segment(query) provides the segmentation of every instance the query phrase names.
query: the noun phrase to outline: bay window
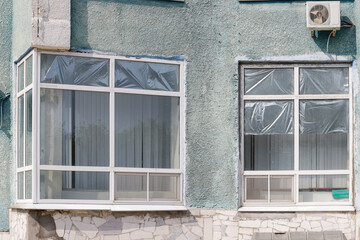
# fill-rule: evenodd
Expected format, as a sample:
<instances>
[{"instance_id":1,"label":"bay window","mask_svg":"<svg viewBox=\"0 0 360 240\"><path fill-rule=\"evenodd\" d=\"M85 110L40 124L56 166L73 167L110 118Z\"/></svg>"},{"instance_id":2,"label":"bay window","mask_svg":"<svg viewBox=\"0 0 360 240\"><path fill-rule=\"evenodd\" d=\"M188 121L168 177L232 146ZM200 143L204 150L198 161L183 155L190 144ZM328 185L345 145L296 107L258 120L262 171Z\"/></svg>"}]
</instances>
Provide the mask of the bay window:
<instances>
[{"instance_id":1,"label":"bay window","mask_svg":"<svg viewBox=\"0 0 360 240\"><path fill-rule=\"evenodd\" d=\"M183 62L165 60L141 59L78 53L59 53L33 50L28 56L18 63L17 126L17 157L18 163L17 178L18 188L17 201L21 203L61 203L134 204L180 204L182 200L182 190L183 118ZM26 76L32 76L33 81L28 80ZM34 70L30 74L28 68Z\"/></svg>"},{"instance_id":2,"label":"bay window","mask_svg":"<svg viewBox=\"0 0 360 240\"><path fill-rule=\"evenodd\" d=\"M352 116L351 67L347 64L282 64L266 65L246 64L240 66L242 93L241 107L243 120L242 128L243 178L243 206L260 205L278 206L291 205L352 205Z\"/></svg>"}]
</instances>

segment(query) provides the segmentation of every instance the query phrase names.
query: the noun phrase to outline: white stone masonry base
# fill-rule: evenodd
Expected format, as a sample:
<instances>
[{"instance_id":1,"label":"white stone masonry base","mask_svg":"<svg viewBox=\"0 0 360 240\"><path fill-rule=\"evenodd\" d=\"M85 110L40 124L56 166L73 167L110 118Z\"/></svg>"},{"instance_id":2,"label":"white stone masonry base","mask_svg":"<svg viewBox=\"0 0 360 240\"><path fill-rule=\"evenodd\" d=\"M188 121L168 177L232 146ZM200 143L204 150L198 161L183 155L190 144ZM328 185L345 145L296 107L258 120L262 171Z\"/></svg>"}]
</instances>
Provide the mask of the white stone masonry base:
<instances>
[{"instance_id":1,"label":"white stone masonry base","mask_svg":"<svg viewBox=\"0 0 360 240\"><path fill-rule=\"evenodd\" d=\"M344 213L240 213L238 211L222 210L193 209L186 212L119 212L97 211L29 211L12 209L11 214L10 231L11 239L18 240L49 239L84 240L88 239L107 240L142 239L170 240L221 239L225 240L236 239L244 240L251 239L254 232L268 232L277 233L281 232L332 231L342 231L347 240L355 240L356 232L356 221L357 217L355 212Z\"/></svg>"}]
</instances>

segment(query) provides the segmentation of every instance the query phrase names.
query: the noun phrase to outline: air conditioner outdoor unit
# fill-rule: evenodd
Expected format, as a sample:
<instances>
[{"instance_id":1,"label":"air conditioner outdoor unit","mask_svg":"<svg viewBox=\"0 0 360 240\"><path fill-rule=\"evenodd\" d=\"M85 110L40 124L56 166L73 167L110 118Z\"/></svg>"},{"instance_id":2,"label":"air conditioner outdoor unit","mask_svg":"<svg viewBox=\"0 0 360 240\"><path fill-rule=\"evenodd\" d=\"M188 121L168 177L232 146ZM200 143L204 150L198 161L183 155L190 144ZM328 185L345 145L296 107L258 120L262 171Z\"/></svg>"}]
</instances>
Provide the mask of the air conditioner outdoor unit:
<instances>
[{"instance_id":1,"label":"air conditioner outdoor unit","mask_svg":"<svg viewBox=\"0 0 360 240\"><path fill-rule=\"evenodd\" d=\"M318 1L314 2L306 2L306 13L307 25L307 29L314 30L339 30L341 25L340 16L340 1Z\"/></svg>"}]
</instances>

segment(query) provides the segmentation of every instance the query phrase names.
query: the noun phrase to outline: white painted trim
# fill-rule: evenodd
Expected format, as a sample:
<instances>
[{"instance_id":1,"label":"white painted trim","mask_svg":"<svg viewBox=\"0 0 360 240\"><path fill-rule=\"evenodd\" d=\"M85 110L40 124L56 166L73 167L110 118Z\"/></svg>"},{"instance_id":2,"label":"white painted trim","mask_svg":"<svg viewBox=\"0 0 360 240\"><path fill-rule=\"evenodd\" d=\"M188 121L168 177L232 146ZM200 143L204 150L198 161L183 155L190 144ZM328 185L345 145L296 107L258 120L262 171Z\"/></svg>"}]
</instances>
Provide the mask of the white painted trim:
<instances>
[{"instance_id":1,"label":"white painted trim","mask_svg":"<svg viewBox=\"0 0 360 240\"><path fill-rule=\"evenodd\" d=\"M352 206L273 206L265 207L254 206L250 207L242 207L237 210L240 212L352 212L356 209Z\"/></svg>"}]
</instances>

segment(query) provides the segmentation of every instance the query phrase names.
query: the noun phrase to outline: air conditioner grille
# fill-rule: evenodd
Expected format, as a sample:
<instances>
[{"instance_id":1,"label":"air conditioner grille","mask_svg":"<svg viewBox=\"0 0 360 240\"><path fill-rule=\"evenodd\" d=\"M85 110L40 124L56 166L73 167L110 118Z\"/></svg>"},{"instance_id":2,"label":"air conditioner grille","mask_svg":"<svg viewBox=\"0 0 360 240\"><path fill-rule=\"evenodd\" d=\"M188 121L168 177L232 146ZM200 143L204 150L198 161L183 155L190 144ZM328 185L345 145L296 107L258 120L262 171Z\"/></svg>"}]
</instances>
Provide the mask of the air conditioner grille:
<instances>
[{"instance_id":1,"label":"air conditioner grille","mask_svg":"<svg viewBox=\"0 0 360 240\"><path fill-rule=\"evenodd\" d=\"M319 24L323 24L327 21L329 17L329 13L327 8L323 5L316 5L312 7L310 11L310 18L314 23Z\"/></svg>"}]
</instances>

